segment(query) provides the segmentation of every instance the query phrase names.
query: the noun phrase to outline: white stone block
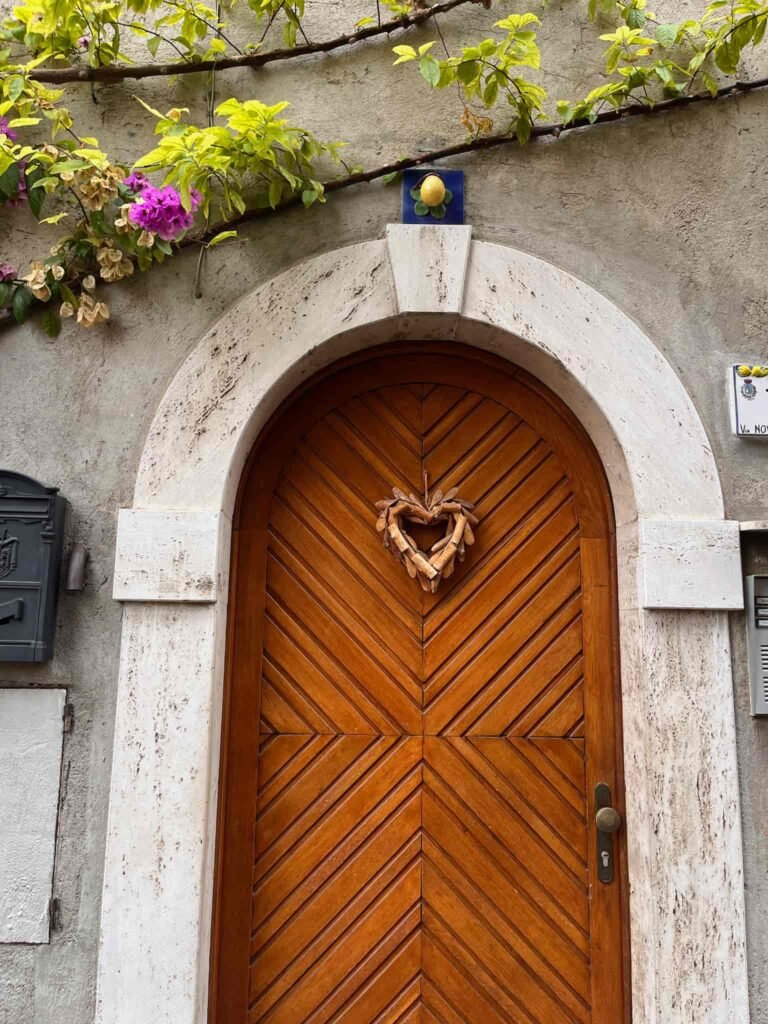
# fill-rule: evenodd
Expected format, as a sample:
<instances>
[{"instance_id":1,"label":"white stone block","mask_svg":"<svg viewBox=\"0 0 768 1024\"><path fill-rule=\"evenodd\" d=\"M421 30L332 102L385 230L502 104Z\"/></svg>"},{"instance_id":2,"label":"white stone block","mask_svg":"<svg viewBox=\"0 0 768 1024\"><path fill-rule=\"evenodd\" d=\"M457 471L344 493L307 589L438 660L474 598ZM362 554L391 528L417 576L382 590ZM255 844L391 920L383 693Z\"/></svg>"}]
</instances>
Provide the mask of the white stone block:
<instances>
[{"instance_id":1,"label":"white stone block","mask_svg":"<svg viewBox=\"0 0 768 1024\"><path fill-rule=\"evenodd\" d=\"M223 515L214 511L195 510L121 509L119 515L113 594L115 599L125 601L172 602L184 601L206 603L214 602L219 592L226 593L227 566L219 567L220 535Z\"/></svg>"},{"instance_id":2,"label":"white stone block","mask_svg":"<svg viewBox=\"0 0 768 1024\"><path fill-rule=\"evenodd\" d=\"M49 906L52 890L63 733L63 715L66 693L64 689L0 689L0 943L47 943L49 939Z\"/></svg>"},{"instance_id":3,"label":"white stone block","mask_svg":"<svg viewBox=\"0 0 768 1024\"><path fill-rule=\"evenodd\" d=\"M732 521L684 521L647 519L640 521L640 536L638 578L640 605L646 608L726 610L743 608L743 591L739 523Z\"/></svg>"},{"instance_id":4,"label":"white stone block","mask_svg":"<svg viewBox=\"0 0 768 1024\"><path fill-rule=\"evenodd\" d=\"M449 226L387 225L387 243L400 313L438 313L459 314L462 305L472 229L469 225Z\"/></svg>"}]
</instances>

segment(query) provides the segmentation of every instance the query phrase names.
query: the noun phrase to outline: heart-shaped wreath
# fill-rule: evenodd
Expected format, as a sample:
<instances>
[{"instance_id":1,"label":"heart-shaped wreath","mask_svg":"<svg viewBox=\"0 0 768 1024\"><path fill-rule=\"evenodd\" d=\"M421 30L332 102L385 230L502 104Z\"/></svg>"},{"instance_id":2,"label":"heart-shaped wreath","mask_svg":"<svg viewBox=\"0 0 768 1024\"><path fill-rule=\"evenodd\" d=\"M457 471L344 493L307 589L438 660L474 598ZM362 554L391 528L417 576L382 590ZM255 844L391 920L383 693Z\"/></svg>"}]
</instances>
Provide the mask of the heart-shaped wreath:
<instances>
[{"instance_id":1,"label":"heart-shaped wreath","mask_svg":"<svg viewBox=\"0 0 768 1024\"><path fill-rule=\"evenodd\" d=\"M393 487L393 498L376 502L379 513L376 528L382 534L385 548L390 549L397 560L402 562L412 578L418 577L424 591L435 592L441 580L449 578L454 572L456 559L463 562L466 547L474 543L473 527L479 521L473 513L474 505L458 497L458 488L452 488L444 494L438 489L430 498L427 488L423 500ZM444 522L446 526L444 536L431 547L429 555L420 550L405 528L406 523L432 525Z\"/></svg>"}]
</instances>

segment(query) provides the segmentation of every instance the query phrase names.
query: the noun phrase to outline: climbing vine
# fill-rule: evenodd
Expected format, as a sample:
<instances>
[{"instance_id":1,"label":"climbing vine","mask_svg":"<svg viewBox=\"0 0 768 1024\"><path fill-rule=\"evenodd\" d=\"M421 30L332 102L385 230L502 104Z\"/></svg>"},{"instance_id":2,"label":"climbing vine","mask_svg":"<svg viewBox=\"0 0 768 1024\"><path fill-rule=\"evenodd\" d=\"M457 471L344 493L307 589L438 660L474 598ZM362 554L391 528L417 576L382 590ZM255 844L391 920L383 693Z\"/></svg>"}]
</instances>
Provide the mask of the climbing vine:
<instances>
[{"instance_id":1,"label":"climbing vine","mask_svg":"<svg viewBox=\"0 0 768 1024\"><path fill-rule=\"evenodd\" d=\"M340 36L316 42L304 31L304 0L246 0L254 19L253 40L239 43L220 3L212 7L197 0L23 0L3 24L0 57L0 207L25 206L40 223L62 225L60 241L27 268L0 261L0 308L8 321L23 322L34 310L43 309L42 326L53 337L59 332L62 318L73 317L86 328L110 318L102 287L159 264L187 245L209 248L234 237L239 223L288 205L324 203L327 194L363 181L394 180L402 169L461 152L515 143L625 116L649 113L767 85L766 80L730 83L722 77L736 75L745 48L762 44L768 22L768 3L712 0L697 19L661 24L643 0L588 0L586 13L605 45L602 85L582 97L550 97L539 79L543 60L536 34L545 11L506 14L503 0L372 0L372 12ZM434 28L434 38L418 46L392 39L395 75L415 67L425 88L458 90L463 140L440 151L403 158L388 166L366 170L347 163L341 141L321 140L289 119L285 102L269 105L255 99L212 101L214 77L233 67L253 67L352 46L378 36L404 35L416 25ZM196 74L210 98L208 124L193 124L185 107L161 112L142 103L147 117L154 120L157 144L128 166L109 157L95 137L80 134L65 100L69 84L171 75ZM488 9L488 27L482 38L452 54L445 45L439 19L468 2ZM123 50L129 37L132 50L143 44L152 60L141 65ZM269 32L280 26L283 47L264 48Z\"/></svg>"}]
</instances>

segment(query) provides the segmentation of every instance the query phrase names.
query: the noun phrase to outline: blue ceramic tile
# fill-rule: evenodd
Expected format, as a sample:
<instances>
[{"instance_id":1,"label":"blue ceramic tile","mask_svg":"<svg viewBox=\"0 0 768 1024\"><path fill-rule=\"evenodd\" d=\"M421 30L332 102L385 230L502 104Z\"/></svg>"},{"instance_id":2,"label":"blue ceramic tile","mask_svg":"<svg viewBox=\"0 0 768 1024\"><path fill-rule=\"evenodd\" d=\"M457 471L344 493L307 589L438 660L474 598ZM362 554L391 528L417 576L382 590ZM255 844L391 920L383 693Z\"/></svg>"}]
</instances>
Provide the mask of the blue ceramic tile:
<instances>
[{"instance_id":1,"label":"blue ceramic tile","mask_svg":"<svg viewBox=\"0 0 768 1024\"><path fill-rule=\"evenodd\" d=\"M464 224L464 172L459 170L446 170L442 168L421 168L405 170L402 177L402 222L406 224L426 224L435 226ZM419 217L415 212L415 203L410 194L410 190L421 183L428 174L436 174L442 179L447 189L452 192L452 198L446 209L446 216L442 219L437 219L428 214Z\"/></svg>"}]
</instances>

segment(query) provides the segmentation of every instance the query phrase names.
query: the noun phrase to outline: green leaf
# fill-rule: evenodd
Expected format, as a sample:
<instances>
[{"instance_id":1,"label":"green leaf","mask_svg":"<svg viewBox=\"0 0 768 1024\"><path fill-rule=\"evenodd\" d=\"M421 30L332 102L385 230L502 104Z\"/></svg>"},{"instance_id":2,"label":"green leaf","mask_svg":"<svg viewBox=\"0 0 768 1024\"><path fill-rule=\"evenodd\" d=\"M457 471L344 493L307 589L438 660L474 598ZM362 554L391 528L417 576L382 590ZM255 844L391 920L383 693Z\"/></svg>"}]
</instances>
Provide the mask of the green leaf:
<instances>
[{"instance_id":1,"label":"green leaf","mask_svg":"<svg viewBox=\"0 0 768 1024\"><path fill-rule=\"evenodd\" d=\"M483 101L486 107L491 108L495 103L498 96L499 86L495 75L487 80L483 95Z\"/></svg>"},{"instance_id":2,"label":"green leaf","mask_svg":"<svg viewBox=\"0 0 768 1024\"><path fill-rule=\"evenodd\" d=\"M26 320L33 301L33 296L30 290L25 286L18 286L14 292L12 305L13 315L17 323L22 323Z\"/></svg>"},{"instance_id":3,"label":"green leaf","mask_svg":"<svg viewBox=\"0 0 768 1024\"><path fill-rule=\"evenodd\" d=\"M42 219L39 223L46 224L57 224L69 215L66 211Z\"/></svg>"},{"instance_id":4,"label":"green leaf","mask_svg":"<svg viewBox=\"0 0 768 1024\"><path fill-rule=\"evenodd\" d=\"M518 140L521 145L525 145L529 141L531 133L531 122L527 117L521 116L517 121L515 127L515 133Z\"/></svg>"},{"instance_id":5,"label":"green leaf","mask_svg":"<svg viewBox=\"0 0 768 1024\"><path fill-rule=\"evenodd\" d=\"M303 205L307 208L313 204L318 197L319 192L315 189L304 189L302 192L301 197Z\"/></svg>"},{"instance_id":6,"label":"green leaf","mask_svg":"<svg viewBox=\"0 0 768 1024\"><path fill-rule=\"evenodd\" d=\"M41 167L37 167L25 174L27 189L27 197L30 210L39 221L43 204L46 194L44 188L38 189L34 187L37 180L45 175Z\"/></svg>"},{"instance_id":7,"label":"green leaf","mask_svg":"<svg viewBox=\"0 0 768 1024\"><path fill-rule=\"evenodd\" d=\"M420 200L415 203L414 207L414 211L417 216L426 216L429 212L430 208Z\"/></svg>"},{"instance_id":8,"label":"green leaf","mask_svg":"<svg viewBox=\"0 0 768 1024\"><path fill-rule=\"evenodd\" d=\"M713 76L706 72L702 72L702 80L704 84L713 98L717 95L719 88L718 82Z\"/></svg>"},{"instance_id":9,"label":"green leaf","mask_svg":"<svg viewBox=\"0 0 768 1024\"><path fill-rule=\"evenodd\" d=\"M573 111L570 102L566 100L559 100L556 105L558 114L564 124L568 124L573 116Z\"/></svg>"},{"instance_id":10,"label":"green leaf","mask_svg":"<svg viewBox=\"0 0 768 1024\"><path fill-rule=\"evenodd\" d=\"M12 163L0 176L0 197L6 198L11 198L17 195L20 176L20 168L18 163Z\"/></svg>"},{"instance_id":11,"label":"green leaf","mask_svg":"<svg viewBox=\"0 0 768 1024\"><path fill-rule=\"evenodd\" d=\"M718 68L725 74L732 74L736 72L741 54L740 48L731 40L730 40L715 50L715 62Z\"/></svg>"},{"instance_id":12,"label":"green leaf","mask_svg":"<svg viewBox=\"0 0 768 1024\"><path fill-rule=\"evenodd\" d=\"M69 287L63 283L59 283L59 293L62 300L68 302L76 309L79 304L77 298Z\"/></svg>"},{"instance_id":13,"label":"green leaf","mask_svg":"<svg viewBox=\"0 0 768 1024\"><path fill-rule=\"evenodd\" d=\"M417 54L415 48L405 45L401 45L393 48L393 52L398 55L397 59L394 63L394 66L417 59Z\"/></svg>"},{"instance_id":14,"label":"green leaf","mask_svg":"<svg viewBox=\"0 0 768 1024\"><path fill-rule=\"evenodd\" d=\"M42 326L45 333L50 337L54 338L58 336L61 330L61 318L56 310L49 308L44 313L42 319Z\"/></svg>"},{"instance_id":15,"label":"green leaf","mask_svg":"<svg viewBox=\"0 0 768 1024\"><path fill-rule=\"evenodd\" d=\"M451 190L447 188L445 190L444 205L448 206L453 199L453 194Z\"/></svg>"},{"instance_id":16,"label":"green leaf","mask_svg":"<svg viewBox=\"0 0 768 1024\"><path fill-rule=\"evenodd\" d=\"M474 80L477 75L479 67L478 62L473 59L468 61L463 61L457 66L456 73L457 77L462 84L467 85Z\"/></svg>"},{"instance_id":17,"label":"green leaf","mask_svg":"<svg viewBox=\"0 0 768 1024\"><path fill-rule=\"evenodd\" d=\"M228 231L223 231L214 236L207 245L208 248L212 247L228 239L237 237L239 233L235 230L226 230Z\"/></svg>"},{"instance_id":18,"label":"green leaf","mask_svg":"<svg viewBox=\"0 0 768 1024\"><path fill-rule=\"evenodd\" d=\"M20 76L13 76L10 80L7 86L7 95L9 99L15 102L21 95L24 89L24 79Z\"/></svg>"},{"instance_id":19,"label":"green leaf","mask_svg":"<svg viewBox=\"0 0 768 1024\"><path fill-rule=\"evenodd\" d=\"M279 202L282 195L283 184L281 180L275 177L270 183L268 196L270 205L274 210Z\"/></svg>"},{"instance_id":20,"label":"green leaf","mask_svg":"<svg viewBox=\"0 0 768 1024\"><path fill-rule=\"evenodd\" d=\"M425 56L419 62L419 69L422 76L433 88L439 84L441 76L441 70L438 61L430 56Z\"/></svg>"},{"instance_id":21,"label":"green leaf","mask_svg":"<svg viewBox=\"0 0 768 1024\"><path fill-rule=\"evenodd\" d=\"M678 24L661 24L656 27L656 38L659 44L664 48L671 48L675 43L678 32Z\"/></svg>"},{"instance_id":22,"label":"green leaf","mask_svg":"<svg viewBox=\"0 0 768 1024\"><path fill-rule=\"evenodd\" d=\"M6 308L12 296L13 288L14 286L7 282L0 282L0 308Z\"/></svg>"},{"instance_id":23,"label":"green leaf","mask_svg":"<svg viewBox=\"0 0 768 1024\"><path fill-rule=\"evenodd\" d=\"M147 48L151 55L155 57L162 40L160 36L152 36L147 41Z\"/></svg>"},{"instance_id":24,"label":"green leaf","mask_svg":"<svg viewBox=\"0 0 768 1024\"><path fill-rule=\"evenodd\" d=\"M420 201L420 186L413 186L409 191L410 197L415 201Z\"/></svg>"},{"instance_id":25,"label":"green leaf","mask_svg":"<svg viewBox=\"0 0 768 1024\"><path fill-rule=\"evenodd\" d=\"M431 216L436 219L444 219L446 215L446 210L445 206L442 202L441 204L431 208L430 209Z\"/></svg>"},{"instance_id":26,"label":"green leaf","mask_svg":"<svg viewBox=\"0 0 768 1024\"><path fill-rule=\"evenodd\" d=\"M644 12L635 7L631 7L626 10L626 23L630 28L637 29L642 28L646 20L646 16Z\"/></svg>"},{"instance_id":27,"label":"green leaf","mask_svg":"<svg viewBox=\"0 0 768 1024\"><path fill-rule=\"evenodd\" d=\"M399 182L402 176L402 172L398 171L394 171L387 174L383 176L381 180L383 184L388 185L393 184Z\"/></svg>"}]
</instances>

